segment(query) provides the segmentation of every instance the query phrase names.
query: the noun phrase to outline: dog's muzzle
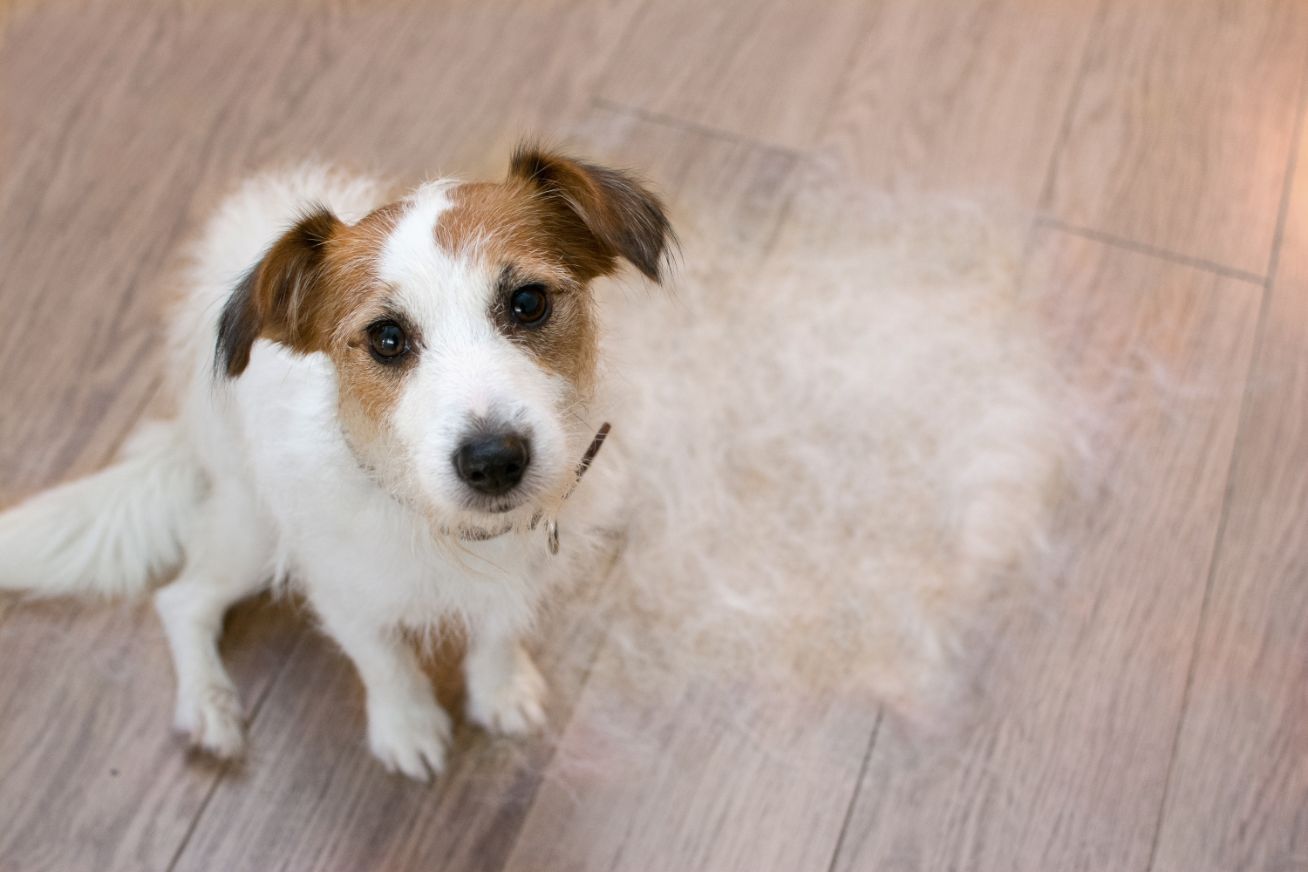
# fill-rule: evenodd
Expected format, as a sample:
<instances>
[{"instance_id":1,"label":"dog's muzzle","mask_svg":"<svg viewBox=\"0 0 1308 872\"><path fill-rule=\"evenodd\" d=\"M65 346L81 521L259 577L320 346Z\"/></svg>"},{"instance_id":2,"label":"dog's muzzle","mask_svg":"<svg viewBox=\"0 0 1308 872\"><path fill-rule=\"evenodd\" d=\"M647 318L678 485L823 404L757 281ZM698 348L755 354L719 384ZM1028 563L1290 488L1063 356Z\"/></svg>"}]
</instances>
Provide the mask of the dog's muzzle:
<instances>
[{"instance_id":1,"label":"dog's muzzle","mask_svg":"<svg viewBox=\"0 0 1308 872\"><path fill-rule=\"evenodd\" d=\"M498 444L489 447L483 446L472 449L469 453L475 457L466 464L470 470L484 469L495 464L518 462L519 453L513 445ZM576 467L574 479L563 497L565 501L572 495L602 447L612 426L606 421L601 426ZM512 530L512 525L494 530L462 527L457 532L458 537L465 541L486 541L504 535ZM560 547L558 520L550 517L545 524L548 549L552 555L558 555ZM466 443L455 455L455 464L462 478L465 472L460 465L460 458L470 443ZM537 512L530 523L530 529L535 530L544 518L543 513ZM529 455L529 451L523 439L521 467L525 468ZM518 483L516 479L499 493L506 492ZM464 478L465 482L478 489L476 485ZM497 483L508 476L504 473ZM522 476L519 470L518 479Z\"/></svg>"}]
</instances>

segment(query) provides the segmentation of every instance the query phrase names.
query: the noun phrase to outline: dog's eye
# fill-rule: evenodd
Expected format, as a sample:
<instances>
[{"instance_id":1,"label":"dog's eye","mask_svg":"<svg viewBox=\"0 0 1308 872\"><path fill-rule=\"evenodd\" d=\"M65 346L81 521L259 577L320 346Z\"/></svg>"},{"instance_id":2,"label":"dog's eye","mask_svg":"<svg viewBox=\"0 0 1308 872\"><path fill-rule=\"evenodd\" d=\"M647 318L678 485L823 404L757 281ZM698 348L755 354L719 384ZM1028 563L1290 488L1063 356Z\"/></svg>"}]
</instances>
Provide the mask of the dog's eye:
<instances>
[{"instance_id":1,"label":"dog's eye","mask_svg":"<svg viewBox=\"0 0 1308 872\"><path fill-rule=\"evenodd\" d=\"M407 337L403 328L397 323L393 321L382 321L369 326L368 331L371 351L375 358L384 363L391 363L396 361L409 350Z\"/></svg>"},{"instance_id":2,"label":"dog's eye","mask_svg":"<svg viewBox=\"0 0 1308 872\"><path fill-rule=\"evenodd\" d=\"M527 326L536 326L542 323L550 313L550 303L548 295L544 286L537 284L529 284L518 288L512 292L510 299L510 306L514 320L518 323Z\"/></svg>"}]
</instances>

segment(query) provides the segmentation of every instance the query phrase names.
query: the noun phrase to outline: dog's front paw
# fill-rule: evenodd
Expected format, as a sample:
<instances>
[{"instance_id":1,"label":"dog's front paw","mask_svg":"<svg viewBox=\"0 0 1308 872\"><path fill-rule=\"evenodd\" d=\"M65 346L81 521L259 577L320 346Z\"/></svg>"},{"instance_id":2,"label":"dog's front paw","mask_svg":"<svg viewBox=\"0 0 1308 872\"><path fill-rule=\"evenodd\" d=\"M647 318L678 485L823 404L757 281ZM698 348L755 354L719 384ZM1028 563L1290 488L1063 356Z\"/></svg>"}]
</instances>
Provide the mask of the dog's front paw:
<instances>
[{"instance_id":1,"label":"dog's front paw","mask_svg":"<svg viewBox=\"0 0 1308 872\"><path fill-rule=\"evenodd\" d=\"M372 753L388 771L401 773L410 778L424 782L444 771L445 751L451 737L451 724L449 716L435 702L420 704L369 706L369 745Z\"/></svg>"},{"instance_id":2,"label":"dog's front paw","mask_svg":"<svg viewBox=\"0 0 1308 872\"><path fill-rule=\"evenodd\" d=\"M471 721L492 732L507 735L520 735L535 731L545 724L544 702L548 690L545 681L526 652L519 649L516 653L513 670L499 681L488 680L484 677L479 680L470 680L468 689L467 714Z\"/></svg>"},{"instance_id":3,"label":"dog's front paw","mask_svg":"<svg viewBox=\"0 0 1308 872\"><path fill-rule=\"evenodd\" d=\"M243 715L239 698L234 687L220 684L210 684L193 690L182 689L179 693L175 717L175 728L186 735L192 746L221 759L230 759L240 756L244 749Z\"/></svg>"}]
</instances>

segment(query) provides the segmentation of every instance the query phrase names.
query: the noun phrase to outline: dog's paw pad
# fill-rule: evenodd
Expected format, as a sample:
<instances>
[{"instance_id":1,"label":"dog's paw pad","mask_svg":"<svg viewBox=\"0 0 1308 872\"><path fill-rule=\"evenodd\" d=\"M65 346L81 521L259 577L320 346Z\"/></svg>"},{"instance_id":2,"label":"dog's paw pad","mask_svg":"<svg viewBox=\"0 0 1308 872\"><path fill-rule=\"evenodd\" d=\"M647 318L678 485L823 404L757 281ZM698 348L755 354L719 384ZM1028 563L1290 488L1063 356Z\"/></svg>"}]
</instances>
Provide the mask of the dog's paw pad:
<instances>
[{"instance_id":1,"label":"dog's paw pad","mask_svg":"<svg viewBox=\"0 0 1308 872\"><path fill-rule=\"evenodd\" d=\"M491 732L503 735L521 735L537 731L546 724L544 704L547 693L547 686L542 676L528 657L522 655L510 679L495 687L469 687L467 714L470 720Z\"/></svg>"},{"instance_id":2,"label":"dog's paw pad","mask_svg":"<svg viewBox=\"0 0 1308 872\"><path fill-rule=\"evenodd\" d=\"M371 709L369 713L369 745L372 753L388 771L400 773L414 780L425 782L441 774L444 768L446 749L450 741L451 727L449 716L438 706L433 704L421 706Z\"/></svg>"},{"instance_id":3,"label":"dog's paw pad","mask_svg":"<svg viewBox=\"0 0 1308 872\"><path fill-rule=\"evenodd\" d=\"M239 697L234 688L220 685L210 685L191 693L184 694L179 697L175 721L175 728L186 736L193 747L221 759L231 759L241 755L245 746L243 715Z\"/></svg>"}]
</instances>

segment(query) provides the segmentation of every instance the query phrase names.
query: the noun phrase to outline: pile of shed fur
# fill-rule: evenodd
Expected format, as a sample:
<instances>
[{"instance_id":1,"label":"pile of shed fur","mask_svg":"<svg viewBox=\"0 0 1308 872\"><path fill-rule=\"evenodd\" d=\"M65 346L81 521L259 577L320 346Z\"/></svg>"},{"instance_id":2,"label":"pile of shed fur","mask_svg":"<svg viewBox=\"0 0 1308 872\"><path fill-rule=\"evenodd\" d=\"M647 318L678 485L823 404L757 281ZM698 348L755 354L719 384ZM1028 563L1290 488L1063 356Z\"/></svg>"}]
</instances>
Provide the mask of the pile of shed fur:
<instances>
[{"instance_id":1,"label":"pile of shed fur","mask_svg":"<svg viewBox=\"0 0 1308 872\"><path fill-rule=\"evenodd\" d=\"M971 680L1005 608L1029 598L1049 568L1049 518L1075 458L1074 404L1052 364L1049 344L1020 285L1018 225L972 205L936 200L903 201L821 180L798 193L780 237L761 250L735 228L695 222L694 204L681 204L681 261L671 295L605 288L606 359L621 407L614 412L614 440L629 477L625 538L607 583L577 594L591 604L607 650L643 695L687 679L760 682L785 686L858 688L891 710L919 720L941 713Z\"/></svg>"}]
</instances>

